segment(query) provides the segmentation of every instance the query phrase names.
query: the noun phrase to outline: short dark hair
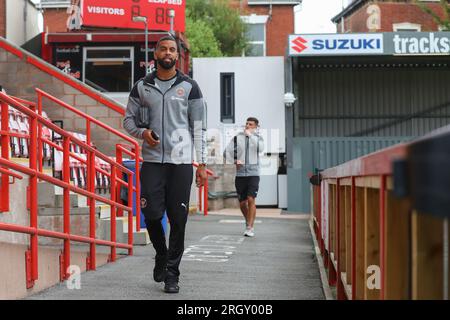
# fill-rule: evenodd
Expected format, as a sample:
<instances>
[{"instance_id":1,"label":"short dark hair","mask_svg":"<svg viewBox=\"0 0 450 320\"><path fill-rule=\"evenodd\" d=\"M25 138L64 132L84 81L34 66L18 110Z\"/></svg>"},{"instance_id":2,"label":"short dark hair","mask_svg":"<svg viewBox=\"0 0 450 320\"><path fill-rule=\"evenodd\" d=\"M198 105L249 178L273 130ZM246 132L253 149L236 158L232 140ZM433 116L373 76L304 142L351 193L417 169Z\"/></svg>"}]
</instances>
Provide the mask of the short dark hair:
<instances>
[{"instance_id":1,"label":"short dark hair","mask_svg":"<svg viewBox=\"0 0 450 320\"><path fill-rule=\"evenodd\" d=\"M258 127L259 123L259 120L257 118L253 117L248 117L246 121L251 121L255 122L255 123Z\"/></svg>"},{"instance_id":2,"label":"short dark hair","mask_svg":"<svg viewBox=\"0 0 450 320\"><path fill-rule=\"evenodd\" d=\"M162 37L158 40L155 48L158 49L162 41L172 41L176 43L177 52L180 52L180 49L177 41L174 37L170 35L167 35Z\"/></svg>"}]
</instances>

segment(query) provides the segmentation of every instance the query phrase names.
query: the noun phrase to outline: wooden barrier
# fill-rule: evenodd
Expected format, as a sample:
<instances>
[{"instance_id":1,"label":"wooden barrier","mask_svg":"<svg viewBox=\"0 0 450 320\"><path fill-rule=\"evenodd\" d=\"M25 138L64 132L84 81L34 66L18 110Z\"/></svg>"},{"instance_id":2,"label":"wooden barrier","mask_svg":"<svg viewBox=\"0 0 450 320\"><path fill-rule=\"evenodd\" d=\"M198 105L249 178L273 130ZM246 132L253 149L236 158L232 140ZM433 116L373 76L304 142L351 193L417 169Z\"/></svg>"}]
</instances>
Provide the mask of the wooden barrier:
<instances>
[{"instance_id":1,"label":"wooden barrier","mask_svg":"<svg viewBox=\"0 0 450 320\"><path fill-rule=\"evenodd\" d=\"M415 142L395 146L320 172L320 184L313 185L313 204L312 215L315 235L317 239L327 272L329 286L336 286L337 299L359 300L410 299L448 299L449 278L448 257L448 240L450 236L447 225L450 210L443 216L418 211L414 206L415 200L410 194L402 197L397 197L394 187L392 163L400 159L407 160L409 156L409 148Z\"/></svg>"}]
</instances>

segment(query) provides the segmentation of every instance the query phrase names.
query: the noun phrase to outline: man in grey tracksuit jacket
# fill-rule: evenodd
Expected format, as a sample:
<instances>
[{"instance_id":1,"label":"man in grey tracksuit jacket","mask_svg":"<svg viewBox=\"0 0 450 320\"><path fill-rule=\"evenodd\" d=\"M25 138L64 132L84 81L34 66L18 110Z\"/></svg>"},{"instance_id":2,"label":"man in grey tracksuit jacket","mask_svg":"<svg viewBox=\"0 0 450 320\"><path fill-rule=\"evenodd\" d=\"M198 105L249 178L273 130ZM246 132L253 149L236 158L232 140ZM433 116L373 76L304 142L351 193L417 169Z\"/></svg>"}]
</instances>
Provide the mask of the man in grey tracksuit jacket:
<instances>
[{"instance_id":1,"label":"man in grey tracksuit jacket","mask_svg":"<svg viewBox=\"0 0 450 320\"><path fill-rule=\"evenodd\" d=\"M207 150L206 137L206 106L199 87L197 83L177 70L177 78L170 88L164 95L155 84L156 72L152 73L145 78L137 82L130 95L125 118L123 123L126 131L135 138L143 139L143 132L150 128L160 136L161 143L151 148L145 140L142 147L142 155L145 162L180 164L193 164L195 148L198 163L206 163Z\"/></svg>"},{"instance_id":2,"label":"man in grey tracksuit jacket","mask_svg":"<svg viewBox=\"0 0 450 320\"><path fill-rule=\"evenodd\" d=\"M229 164L232 163L236 165L236 174L235 185L238 196L241 211L246 221L246 228L244 235L250 237L254 237L254 222L256 214L256 206L255 199L258 195L260 176L260 156L264 150L264 141L258 132L259 122L254 116L247 119L244 132L238 133L229 143L224 152L225 163Z\"/></svg>"},{"instance_id":3,"label":"man in grey tracksuit jacket","mask_svg":"<svg viewBox=\"0 0 450 320\"><path fill-rule=\"evenodd\" d=\"M141 208L144 215L148 232L156 253L153 275L155 282L165 281L164 290L168 293L178 293L179 266L184 250L185 227L188 216L190 193L193 176L193 161L200 163L196 173L197 186L202 186L206 177L206 105L199 87L195 81L175 69L175 63L178 58L178 49L175 39L168 36L159 40L155 52L158 69L136 83L130 94L125 117L123 123L125 130L134 137L143 140L142 153L144 161L141 171ZM164 231L161 221L166 210L170 224L169 245L167 249ZM194 148L197 154L194 160Z\"/></svg>"}]
</instances>

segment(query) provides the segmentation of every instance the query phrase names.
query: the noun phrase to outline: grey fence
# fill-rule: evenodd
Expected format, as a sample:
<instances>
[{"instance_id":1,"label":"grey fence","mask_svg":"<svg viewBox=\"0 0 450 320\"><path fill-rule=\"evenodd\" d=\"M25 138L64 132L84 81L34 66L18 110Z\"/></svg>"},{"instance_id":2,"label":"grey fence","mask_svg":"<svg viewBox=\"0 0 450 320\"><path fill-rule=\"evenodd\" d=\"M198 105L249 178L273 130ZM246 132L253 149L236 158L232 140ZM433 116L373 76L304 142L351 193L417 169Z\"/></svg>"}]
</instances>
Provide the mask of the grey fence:
<instances>
[{"instance_id":1,"label":"grey fence","mask_svg":"<svg viewBox=\"0 0 450 320\"><path fill-rule=\"evenodd\" d=\"M288 211L309 213L311 209L311 196L309 179L308 175L318 169L325 169L339 165L348 161L376 151L412 139L412 137L357 137L353 138L341 137L328 137L314 138L309 137L307 138L294 138L293 145L293 160L292 167L288 169Z\"/></svg>"}]
</instances>

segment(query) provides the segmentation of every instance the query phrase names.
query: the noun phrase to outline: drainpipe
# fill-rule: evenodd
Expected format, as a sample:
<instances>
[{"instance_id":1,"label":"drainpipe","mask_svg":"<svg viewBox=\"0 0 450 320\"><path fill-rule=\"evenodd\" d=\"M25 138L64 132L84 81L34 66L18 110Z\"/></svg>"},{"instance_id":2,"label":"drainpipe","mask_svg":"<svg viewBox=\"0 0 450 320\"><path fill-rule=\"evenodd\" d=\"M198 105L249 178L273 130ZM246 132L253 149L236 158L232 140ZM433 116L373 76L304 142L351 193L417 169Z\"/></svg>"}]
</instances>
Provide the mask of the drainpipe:
<instances>
[{"instance_id":1,"label":"drainpipe","mask_svg":"<svg viewBox=\"0 0 450 320\"><path fill-rule=\"evenodd\" d=\"M27 0L25 0L23 1L24 5L23 12L24 32L24 37L23 42L24 44L27 40L27 27L28 9Z\"/></svg>"},{"instance_id":2,"label":"drainpipe","mask_svg":"<svg viewBox=\"0 0 450 320\"><path fill-rule=\"evenodd\" d=\"M272 5L272 0L270 0L269 12L269 16L268 20L270 21L272 18L272 8L273 10Z\"/></svg>"},{"instance_id":3,"label":"drainpipe","mask_svg":"<svg viewBox=\"0 0 450 320\"><path fill-rule=\"evenodd\" d=\"M292 105L289 107L285 105L286 137L286 150L287 164L287 168L293 168L293 138L294 134L293 125L294 127L293 114L294 114ZM288 53L286 53L285 68L285 93L293 93L292 65L292 57L290 57Z\"/></svg>"}]
</instances>

